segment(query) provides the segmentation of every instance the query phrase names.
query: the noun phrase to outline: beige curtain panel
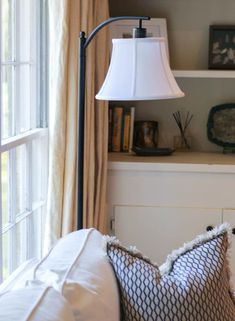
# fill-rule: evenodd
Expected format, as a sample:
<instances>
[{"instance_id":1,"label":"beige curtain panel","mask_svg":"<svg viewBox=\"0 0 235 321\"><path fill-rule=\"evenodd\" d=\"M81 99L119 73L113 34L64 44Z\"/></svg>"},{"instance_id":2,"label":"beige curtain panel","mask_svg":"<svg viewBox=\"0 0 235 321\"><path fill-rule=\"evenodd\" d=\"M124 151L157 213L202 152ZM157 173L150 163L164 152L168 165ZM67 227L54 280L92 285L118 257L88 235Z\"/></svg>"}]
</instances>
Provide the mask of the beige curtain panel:
<instances>
[{"instance_id":1,"label":"beige curtain panel","mask_svg":"<svg viewBox=\"0 0 235 321\"><path fill-rule=\"evenodd\" d=\"M100 23L108 18L108 0L49 0L49 18L50 24L49 38L50 64L49 73L49 147L49 182L45 240L45 251L60 237L76 229L76 197L77 193L76 188L77 134L78 63L78 37L81 30L85 31L87 35ZM85 160L84 205L84 227L96 227L102 232L106 231L107 220L105 208L107 167L108 113L107 102L95 101L94 97L104 79L108 63L108 29L101 31L87 48L86 112L85 133Z\"/></svg>"}]
</instances>

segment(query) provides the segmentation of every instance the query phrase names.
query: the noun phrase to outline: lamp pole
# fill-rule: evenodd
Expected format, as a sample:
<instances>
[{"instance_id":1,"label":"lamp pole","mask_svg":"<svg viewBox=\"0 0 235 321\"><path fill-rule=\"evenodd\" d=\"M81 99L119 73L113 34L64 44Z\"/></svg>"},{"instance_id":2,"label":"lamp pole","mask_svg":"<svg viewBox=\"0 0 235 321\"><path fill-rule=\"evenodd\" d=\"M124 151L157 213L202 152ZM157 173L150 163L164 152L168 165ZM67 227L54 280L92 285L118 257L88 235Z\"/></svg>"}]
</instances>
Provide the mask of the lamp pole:
<instances>
[{"instance_id":1,"label":"lamp pole","mask_svg":"<svg viewBox=\"0 0 235 321\"><path fill-rule=\"evenodd\" d=\"M146 16L121 16L119 17L114 17L107 20L98 25L90 34L86 39L85 31L80 32L80 50L78 70L79 76L79 84L78 89L79 93L78 108L78 140L77 163L77 229L83 228L83 204L84 172L84 138L85 116L85 91L86 69L86 49L91 41L100 30L107 25L115 21L122 20L139 20L139 27L134 29L134 36L140 38L145 36L145 30L142 26L142 20L150 20L150 17Z\"/></svg>"}]
</instances>

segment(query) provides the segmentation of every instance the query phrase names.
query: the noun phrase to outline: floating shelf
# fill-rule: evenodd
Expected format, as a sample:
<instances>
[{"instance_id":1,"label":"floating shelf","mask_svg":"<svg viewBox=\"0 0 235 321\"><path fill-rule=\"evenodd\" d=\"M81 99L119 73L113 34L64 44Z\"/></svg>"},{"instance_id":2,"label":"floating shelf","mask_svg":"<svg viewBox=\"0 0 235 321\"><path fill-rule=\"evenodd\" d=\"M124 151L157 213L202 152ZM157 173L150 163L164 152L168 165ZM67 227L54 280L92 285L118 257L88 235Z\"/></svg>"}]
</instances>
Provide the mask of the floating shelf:
<instances>
[{"instance_id":1,"label":"floating shelf","mask_svg":"<svg viewBox=\"0 0 235 321\"><path fill-rule=\"evenodd\" d=\"M173 73L175 77L180 78L235 78L235 70L173 70Z\"/></svg>"}]
</instances>

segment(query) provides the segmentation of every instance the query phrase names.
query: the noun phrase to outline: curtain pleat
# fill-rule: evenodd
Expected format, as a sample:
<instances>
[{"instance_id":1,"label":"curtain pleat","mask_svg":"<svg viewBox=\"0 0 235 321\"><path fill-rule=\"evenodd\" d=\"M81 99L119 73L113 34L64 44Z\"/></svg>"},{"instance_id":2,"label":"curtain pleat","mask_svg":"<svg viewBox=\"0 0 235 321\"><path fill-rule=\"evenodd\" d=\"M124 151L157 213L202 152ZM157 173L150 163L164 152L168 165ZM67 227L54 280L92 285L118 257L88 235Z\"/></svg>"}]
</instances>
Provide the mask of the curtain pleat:
<instances>
[{"instance_id":1,"label":"curtain pleat","mask_svg":"<svg viewBox=\"0 0 235 321\"><path fill-rule=\"evenodd\" d=\"M104 101L100 101L94 100L94 96L98 91L105 77L108 65L108 36L107 27L99 32L94 40L88 48L87 52L86 107L86 127L85 150L85 165L84 198L84 209L83 214L84 228L95 227L105 234L107 231L106 204L107 159L108 124L108 103ZM108 3L106 0L102 1L97 0L90 3L90 9L93 14L93 24L91 19L87 19L88 24L86 28L91 28L108 18Z\"/></svg>"},{"instance_id":2,"label":"curtain pleat","mask_svg":"<svg viewBox=\"0 0 235 321\"><path fill-rule=\"evenodd\" d=\"M108 18L108 0L49 0L49 49L50 53L49 70L49 182L45 240L45 251L60 237L76 229L77 220L76 203L76 183L77 139L77 131L78 71L78 54L79 34L81 30L88 34L100 23ZM108 39L107 30L102 30L90 44L87 49L86 97L85 126L85 169L84 192L84 227L95 227L105 233L107 222L105 207L107 170L108 111L107 103L95 101L95 95L103 81L107 69L108 59Z\"/></svg>"}]
</instances>

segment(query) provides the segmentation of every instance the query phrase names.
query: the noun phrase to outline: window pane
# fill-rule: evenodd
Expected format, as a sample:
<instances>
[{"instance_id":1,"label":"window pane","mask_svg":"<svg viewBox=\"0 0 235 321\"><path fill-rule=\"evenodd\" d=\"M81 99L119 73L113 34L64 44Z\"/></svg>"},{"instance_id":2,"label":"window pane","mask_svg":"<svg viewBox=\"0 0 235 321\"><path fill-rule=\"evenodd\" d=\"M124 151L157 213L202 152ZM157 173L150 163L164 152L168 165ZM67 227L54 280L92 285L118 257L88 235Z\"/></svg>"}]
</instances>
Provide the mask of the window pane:
<instances>
[{"instance_id":1,"label":"window pane","mask_svg":"<svg viewBox=\"0 0 235 321\"><path fill-rule=\"evenodd\" d=\"M33 256L40 258L41 256L41 240L42 242L41 235L41 230L42 222L41 217L42 209L40 209L34 212L28 217L30 225L29 236L30 234L30 241L29 245L30 249L30 254Z\"/></svg>"},{"instance_id":2,"label":"window pane","mask_svg":"<svg viewBox=\"0 0 235 321\"><path fill-rule=\"evenodd\" d=\"M5 279L9 276L10 272L10 254L9 256L10 248L10 234L11 233L7 232L3 234L2 239L2 248L3 266L3 279Z\"/></svg>"},{"instance_id":3,"label":"window pane","mask_svg":"<svg viewBox=\"0 0 235 321\"><path fill-rule=\"evenodd\" d=\"M1 165L2 171L1 175L2 181L2 226L6 225L9 221L9 163L8 152L6 152L1 155Z\"/></svg>"},{"instance_id":4,"label":"window pane","mask_svg":"<svg viewBox=\"0 0 235 321\"><path fill-rule=\"evenodd\" d=\"M17 267L26 260L27 251L26 248L26 219L23 220L16 224L16 264L15 268Z\"/></svg>"},{"instance_id":5,"label":"window pane","mask_svg":"<svg viewBox=\"0 0 235 321\"><path fill-rule=\"evenodd\" d=\"M47 184L47 170L48 150L48 146L47 137L42 137L39 139L37 139L32 142L32 198L33 206L42 201L45 200L47 192L46 188Z\"/></svg>"},{"instance_id":6,"label":"window pane","mask_svg":"<svg viewBox=\"0 0 235 321\"><path fill-rule=\"evenodd\" d=\"M35 1L31 0L20 0L20 4L19 23L20 32L19 34L20 48L19 46L20 51L20 55L19 60L22 61L28 61L32 58L30 56L32 48L30 42L32 29L30 27L30 23L35 21L35 20L33 16L31 16L30 8L34 6L31 4Z\"/></svg>"},{"instance_id":7,"label":"window pane","mask_svg":"<svg viewBox=\"0 0 235 321\"><path fill-rule=\"evenodd\" d=\"M18 116L16 120L17 122L16 126L17 130L17 134L20 133L24 132L30 129L30 123L31 109L34 109L35 107L34 105L30 105L30 94L31 90L30 79L30 66L28 65L23 65L19 67L18 91L19 98L16 103L18 105L16 106L18 113L17 111L17 116Z\"/></svg>"},{"instance_id":8,"label":"window pane","mask_svg":"<svg viewBox=\"0 0 235 321\"><path fill-rule=\"evenodd\" d=\"M4 139L9 137L12 136L13 132L13 119L14 117L13 112L14 94L13 96L14 81L13 76L14 78L14 67L8 66L3 66L2 69L2 107L1 111L2 133L2 138Z\"/></svg>"},{"instance_id":9,"label":"window pane","mask_svg":"<svg viewBox=\"0 0 235 321\"><path fill-rule=\"evenodd\" d=\"M27 206L27 194L26 173L26 169L27 165L26 156L26 145L22 145L16 148L15 167L15 174L16 172L15 181L15 191L16 195L15 204L15 208L16 214L18 214L22 213L26 210Z\"/></svg>"},{"instance_id":10,"label":"window pane","mask_svg":"<svg viewBox=\"0 0 235 321\"><path fill-rule=\"evenodd\" d=\"M2 60L5 61L9 61L13 60L13 40L12 36L14 27L13 26L13 15L14 17L13 8L13 0L1 0L2 8L2 18L1 16L2 22L2 28L0 28L2 35L1 33L2 41Z\"/></svg>"}]
</instances>

